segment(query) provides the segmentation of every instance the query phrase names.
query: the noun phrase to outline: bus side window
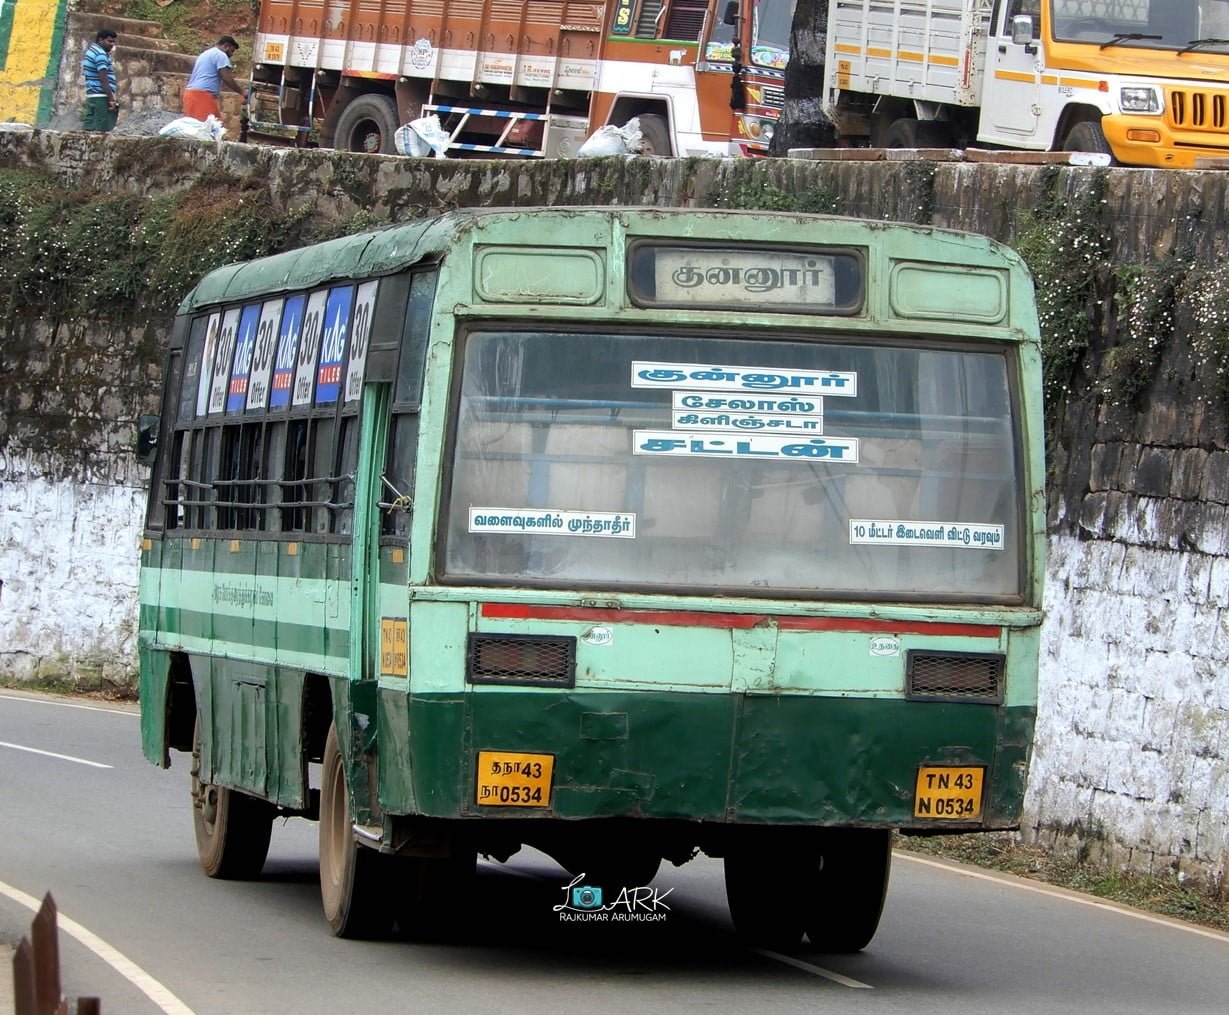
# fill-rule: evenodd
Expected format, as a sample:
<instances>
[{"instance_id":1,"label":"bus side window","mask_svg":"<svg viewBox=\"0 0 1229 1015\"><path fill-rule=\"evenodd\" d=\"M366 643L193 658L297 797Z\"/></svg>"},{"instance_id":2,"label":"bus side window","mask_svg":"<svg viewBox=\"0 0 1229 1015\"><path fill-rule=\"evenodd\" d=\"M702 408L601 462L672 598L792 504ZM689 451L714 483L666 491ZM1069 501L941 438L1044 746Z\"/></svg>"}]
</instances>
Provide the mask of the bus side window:
<instances>
[{"instance_id":1,"label":"bus side window","mask_svg":"<svg viewBox=\"0 0 1229 1015\"><path fill-rule=\"evenodd\" d=\"M334 513L332 524L333 532L344 535L350 535L353 530L353 505L355 493L355 475L357 467L359 424L358 415L349 415L342 418L339 446L339 467L337 473L338 479L332 486L332 500L339 506Z\"/></svg>"},{"instance_id":2,"label":"bus side window","mask_svg":"<svg viewBox=\"0 0 1229 1015\"><path fill-rule=\"evenodd\" d=\"M334 435L335 431L335 417L331 416L312 419L310 476L307 499L311 502L305 524L306 530L321 534L330 533L332 509L328 506L335 503L334 498L336 475L334 471L335 455Z\"/></svg>"},{"instance_id":3,"label":"bus side window","mask_svg":"<svg viewBox=\"0 0 1229 1015\"><path fill-rule=\"evenodd\" d=\"M264 523L269 532L280 532L284 525L283 511L280 503L287 498L287 492L281 481L277 466L282 462L286 447L287 422L280 420L267 424L262 475L265 479L261 485L266 506Z\"/></svg>"},{"instance_id":4,"label":"bus side window","mask_svg":"<svg viewBox=\"0 0 1229 1015\"><path fill-rule=\"evenodd\" d=\"M305 503L309 497L306 484L308 461L308 434L309 420L299 419L288 423L284 462L285 468L282 487L281 527L283 531L306 531L307 516Z\"/></svg>"},{"instance_id":5,"label":"bus side window","mask_svg":"<svg viewBox=\"0 0 1229 1015\"><path fill-rule=\"evenodd\" d=\"M236 481L239 477L240 447L240 426L231 424L222 427L221 446L217 470L214 475L213 486L216 504L215 527L220 530L227 530L237 528L237 505L238 497Z\"/></svg>"},{"instance_id":6,"label":"bus side window","mask_svg":"<svg viewBox=\"0 0 1229 1015\"><path fill-rule=\"evenodd\" d=\"M382 505L381 535L405 539L409 534L411 503L424 373L437 279L436 271L422 271L414 274L410 284L393 398L393 410L383 482L379 498Z\"/></svg>"}]
</instances>

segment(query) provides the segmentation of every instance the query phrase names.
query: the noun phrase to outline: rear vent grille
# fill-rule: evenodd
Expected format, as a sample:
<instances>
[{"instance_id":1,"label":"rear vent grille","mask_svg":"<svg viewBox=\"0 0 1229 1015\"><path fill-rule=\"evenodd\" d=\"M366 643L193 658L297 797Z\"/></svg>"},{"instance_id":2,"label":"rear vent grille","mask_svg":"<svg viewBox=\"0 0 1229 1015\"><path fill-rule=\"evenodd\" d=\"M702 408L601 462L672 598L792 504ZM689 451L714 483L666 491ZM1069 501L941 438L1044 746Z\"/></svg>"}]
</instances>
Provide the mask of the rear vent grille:
<instances>
[{"instance_id":1,"label":"rear vent grille","mask_svg":"<svg viewBox=\"0 0 1229 1015\"><path fill-rule=\"evenodd\" d=\"M907 655L907 697L916 700L933 700L1001 702L1005 658L999 654L963 653L935 653L911 651Z\"/></svg>"},{"instance_id":2,"label":"rear vent grille","mask_svg":"<svg viewBox=\"0 0 1229 1015\"><path fill-rule=\"evenodd\" d=\"M474 684L500 684L538 686L573 687L575 680L575 638L551 636L470 633L467 647L467 680Z\"/></svg>"}]
</instances>

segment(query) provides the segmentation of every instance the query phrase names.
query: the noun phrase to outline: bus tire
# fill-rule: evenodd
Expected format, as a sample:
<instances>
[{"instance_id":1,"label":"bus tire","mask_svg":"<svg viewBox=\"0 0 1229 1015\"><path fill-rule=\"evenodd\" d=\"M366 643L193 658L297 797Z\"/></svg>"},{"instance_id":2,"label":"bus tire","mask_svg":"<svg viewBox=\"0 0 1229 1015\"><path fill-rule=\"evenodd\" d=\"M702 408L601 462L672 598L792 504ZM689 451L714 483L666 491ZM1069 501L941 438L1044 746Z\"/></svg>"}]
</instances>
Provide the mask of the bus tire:
<instances>
[{"instance_id":1,"label":"bus tire","mask_svg":"<svg viewBox=\"0 0 1229 1015\"><path fill-rule=\"evenodd\" d=\"M344 938L359 939L385 936L392 928L392 909L385 877L387 870L385 859L376 850L358 846L352 823L349 792L335 725L331 724L327 735L322 764L319 831L319 876L324 913L335 936Z\"/></svg>"},{"instance_id":2,"label":"bus tire","mask_svg":"<svg viewBox=\"0 0 1229 1015\"><path fill-rule=\"evenodd\" d=\"M360 153L377 154L395 154L394 136L399 125L396 105L392 97L376 94L368 94L357 97L346 106L338 119L334 135L334 147L338 150Z\"/></svg>"},{"instance_id":3,"label":"bus tire","mask_svg":"<svg viewBox=\"0 0 1229 1015\"><path fill-rule=\"evenodd\" d=\"M202 782L200 778L201 752L200 716L194 725L191 767L190 771L194 830L199 861L207 876L219 879L252 879L260 874L268 853L275 808L266 802L229 788Z\"/></svg>"},{"instance_id":4,"label":"bus tire","mask_svg":"<svg viewBox=\"0 0 1229 1015\"><path fill-rule=\"evenodd\" d=\"M669 156L673 155L668 123L665 117L658 114L642 114L638 117L642 137L641 142L640 154L647 156Z\"/></svg>"},{"instance_id":5,"label":"bus tire","mask_svg":"<svg viewBox=\"0 0 1229 1015\"><path fill-rule=\"evenodd\" d=\"M1113 152L1099 121L1086 120L1075 123L1067 133L1063 143L1063 150L1069 152L1084 152L1113 155Z\"/></svg>"},{"instance_id":6,"label":"bus tire","mask_svg":"<svg viewBox=\"0 0 1229 1015\"><path fill-rule=\"evenodd\" d=\"M398 931L404 938L421 941L449 941L459 938L472 911L472 899L475 882L477 853L473 848L459 850L444 858L399 857L391 859L395 869L393 903Z\"/></svg>"},{"instance_id":7,"label":"bus tire","mask_svg":"<svg viewBox=\"0 0 1229 1015\"><path fill-rule=\"evenodd\" d=\"M889 883L891 862L891 831L884 829L833 829L824 832L819 841L819 850L822 860L811 885L805 932L813 948L826 953L846 953L860 951L870 943L878 928Z\"/></svg>"},{"instance_id":8,"label":"bus tire","mask_svg":"<svg viewBox=\"0 0 1229 1015\"><path fill-rule=\"evenodd\" d=\"M777 950L788 950L798 947L803 936L804 902L792 881L797 865L784 860L770 849L750 850L739 849L726 854L724 863L727 904L737 935L749 944Z\"/></svg>"}]
</instances>

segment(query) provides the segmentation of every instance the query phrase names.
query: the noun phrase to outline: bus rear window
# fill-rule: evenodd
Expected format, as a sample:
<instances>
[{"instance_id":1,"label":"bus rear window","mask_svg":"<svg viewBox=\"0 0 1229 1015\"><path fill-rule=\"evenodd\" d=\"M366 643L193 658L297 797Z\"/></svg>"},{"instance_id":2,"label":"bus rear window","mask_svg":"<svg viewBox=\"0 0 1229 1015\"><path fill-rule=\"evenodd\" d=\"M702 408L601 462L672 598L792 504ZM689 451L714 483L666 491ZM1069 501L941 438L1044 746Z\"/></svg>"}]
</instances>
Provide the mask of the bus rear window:
<instances>
[{"instance_id":1,"label":"bus rear window","mask_svg":"<svg viewBox=\"0 0 1229 1015\"><path fill-rule=\"evenodd\" d=\"M1009 352L996 346L930 347L660 334L638 335L482 331L465 340L442 563L447 580L569 587L585 586L826 597L1020 602L1023 587L1021 489Z\"/></svg>"}]
</instances>

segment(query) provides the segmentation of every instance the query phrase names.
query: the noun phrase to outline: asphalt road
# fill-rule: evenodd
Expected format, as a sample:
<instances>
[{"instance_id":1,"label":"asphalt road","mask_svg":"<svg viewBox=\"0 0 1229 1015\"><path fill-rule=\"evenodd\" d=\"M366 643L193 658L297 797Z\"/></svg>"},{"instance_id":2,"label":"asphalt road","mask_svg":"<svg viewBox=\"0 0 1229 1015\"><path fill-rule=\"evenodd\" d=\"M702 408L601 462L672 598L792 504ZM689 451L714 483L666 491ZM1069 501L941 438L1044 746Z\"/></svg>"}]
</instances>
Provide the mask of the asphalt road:
<instances>
[{"instance_id":1,"label":"asphalt road","mask_svg":"<svg viewBox=\"0 0 1229 1015\"><path fill-rule=\"evenodd\" d=\"M174 754L171 772L158 771L139 755L138 718L131 710L0 692L0 956L28 930L34 902L51 890L62 915L61 950L66 995L99 995L104 1013L404 1012L659 1012L691 1011L937 1013L966 1012L1205 1013L1229 1008L1229 938L1022 881L897 854L881 930L866 952L852 956L753 951L738 942L727 916L720 863L702 857L679 869L666 865L654 883L671 909L660 922L614 925L562 923L554 910L568 878L547 857L522 851L506 865L482 864L467 940L449 946L333 939L319 909L314 825L301 821L278 823L264 877L255 883L210 881L196 865L184 756ZM5 969L0 975L0 1012L11 1010ZM780 891L790 891L788 870L781 871Z\"/></svg>"}]
</instances>

